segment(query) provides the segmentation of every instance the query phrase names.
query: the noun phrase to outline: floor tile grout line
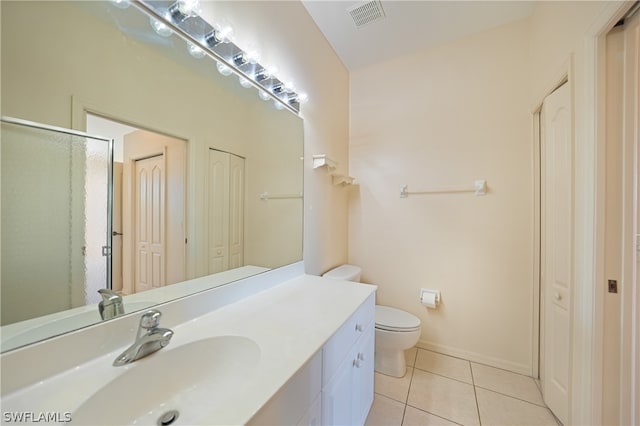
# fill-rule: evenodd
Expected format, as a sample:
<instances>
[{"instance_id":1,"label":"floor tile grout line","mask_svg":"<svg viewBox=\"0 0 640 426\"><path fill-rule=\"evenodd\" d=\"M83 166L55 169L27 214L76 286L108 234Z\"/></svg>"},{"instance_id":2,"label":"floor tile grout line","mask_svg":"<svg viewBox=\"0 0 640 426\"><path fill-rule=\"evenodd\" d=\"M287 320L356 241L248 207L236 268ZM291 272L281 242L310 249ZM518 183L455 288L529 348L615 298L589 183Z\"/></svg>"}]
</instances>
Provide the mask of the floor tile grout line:
<instances>
[{"instance_id":1,"label":"floor tile grout line","mask_svg":"<svg viewBox=\"0 0 640 426\"><path fill-rule=\"evenodd\" d=\"M405 400L405 405L408 404L409 395L411 391L411 385L413 381L413 377L415 372L415 368L414 366L411 370L411 376L409 381L409 385L407 390L407 394Z\"/></svg>"},{"instance_id":2,"label":"floor tile grout line","mask_svg":"<svg viewBox=\"0 0 640 426\"><path fill-rule=\"evenodd\" d=\"M404 419L406 415L406 411L408 403L409 395L411 391L411 385L413 380L413 376L415 372L415 366L411 370L411 375L407 392L404 409L403 412L403 416L400 424L403 425L404 423ZM417 350L416 352L416 357L417 355ZM414 361L414 365L415 365L415 359Z\"/></svg>"},{"instance_id":3,"label":"floor tile grout line","mask_svg":"<svg viewBox=\"0 0 640 426\"><path fill-rule=\"evenodd\" d=\"M395 398L389 396L381 393L379 392L375 392L374 390L374 394L377 395L378 395L391 400L399 403L407 405L406 404L406 402L404 402Z\"/></svg>"},{"instance_id":4,"label":"floor tile grout line","mask_svg":"<svg viewBox=\"0 0 640 426\"><path fill-rule=\"evenodd\" d=\"M464 384L468 385L473 386L473 384L468 382L463 381L455 378L431 371L422 368L415 367L413 368L421 371L436 375L440 377L446 378Z\"/></svg>"},{"instance_id":5,"label":"floor tile grout line","mask_svg":"<svg viewBox=\"0 0 640 426\"><path fill-rule=\"evenodd\" d=\"M471 374L471 378L473 386L475 402L476 404L476 410L478 417L478 419L480 426L482 426L482 421L479 409L479 405L478 400L476 387L474 378L473 369L471 363L471 361L467 361L469 362L469 367Z\"/></svg>"},{"instance_id":6,"label":"floor tile grout line","mask_svg":"<svg viewBox=\"0 0 640 426\"><path fill-rule=\"evenodd\" d=\"M473 387L477 387L487 391L495 393L504 396L517 400L528 403L528 404L543 408L548 408L544 402L543 400L543 404L545 405L541 405L521 398L492 389L482 386L476 385Z\"/></svg>"},{"instance_id":7,"label":"floor tile grout line","mask_svg":"<svg viewBox=\"0 0 640 426\"><path fill-rule=\"evenodd\" d=\"M461 423L456 422L441 415L436 414L426 410L422 408L416 407L410 404L406 404L406 406L413 408L431 415L442 419L447 421L458 425L463 426L463 424Z\"/></svg>"}]
</instances>

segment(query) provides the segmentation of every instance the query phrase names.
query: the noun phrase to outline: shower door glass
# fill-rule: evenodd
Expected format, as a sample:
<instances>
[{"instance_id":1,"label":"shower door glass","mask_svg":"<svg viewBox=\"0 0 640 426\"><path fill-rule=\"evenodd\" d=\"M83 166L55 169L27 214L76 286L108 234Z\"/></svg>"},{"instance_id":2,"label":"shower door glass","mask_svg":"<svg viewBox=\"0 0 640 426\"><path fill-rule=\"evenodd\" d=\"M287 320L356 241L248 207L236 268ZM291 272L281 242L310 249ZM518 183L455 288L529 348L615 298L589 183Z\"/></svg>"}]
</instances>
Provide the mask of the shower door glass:
<instances>
[{"instance_id":1,"label":"shower door glass","mask_svg":"<svg viewBox=\"0 0 640 426\"><path fill-rule=\"evenodd\" d=\"M109 287L110 271L110 235L109 187L111 164L111 141L66 133L61 129L34 127L39 125L10 122L2 120L0 149L1 159L1 218L0 222L1 242L1 326L100 301L97 289Z\"/></svg>"}]
</instances>

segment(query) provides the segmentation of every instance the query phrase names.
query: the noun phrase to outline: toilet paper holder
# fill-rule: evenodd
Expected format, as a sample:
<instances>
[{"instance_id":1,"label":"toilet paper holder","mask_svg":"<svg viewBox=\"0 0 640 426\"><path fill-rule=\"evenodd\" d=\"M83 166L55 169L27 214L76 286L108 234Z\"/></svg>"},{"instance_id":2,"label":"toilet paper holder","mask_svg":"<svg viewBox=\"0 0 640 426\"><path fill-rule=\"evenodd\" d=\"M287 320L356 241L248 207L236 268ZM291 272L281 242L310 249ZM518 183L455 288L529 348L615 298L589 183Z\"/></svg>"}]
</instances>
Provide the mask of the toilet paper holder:
<instances>
[{"instance_id":1,"label":"toilet paper holder","mask_svg":"<svg viewBox=\"0 0 640 426\"><path fill-rule=\"evenodd\" d=\"M420 292L420 300L422 304L429 308L436 308L440 302L441 296L439 290L434 290L422 288Z\"/></svg>"}]
</instances>

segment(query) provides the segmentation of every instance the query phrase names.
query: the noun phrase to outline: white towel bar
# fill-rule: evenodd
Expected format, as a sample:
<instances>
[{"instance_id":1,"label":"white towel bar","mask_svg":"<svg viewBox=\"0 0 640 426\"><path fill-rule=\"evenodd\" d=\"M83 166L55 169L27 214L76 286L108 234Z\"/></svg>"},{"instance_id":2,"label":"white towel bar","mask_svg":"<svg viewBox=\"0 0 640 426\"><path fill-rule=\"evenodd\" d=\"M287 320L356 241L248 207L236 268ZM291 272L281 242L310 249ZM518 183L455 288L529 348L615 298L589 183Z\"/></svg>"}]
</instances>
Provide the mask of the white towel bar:
<instances>
[{"instance_id":1,"label":"white towel bar","mask_svg":"<svg viewBox=\"0 0 640 426\"><path fill-rule=\"evenodd\" d=\"M477 196L486 195L487 186L486 185L486 180L475 180L473 188L455 188L434 190L424 191L408 191L408 186L404 185L400 187L400 198L406 198L410 195L425 195L432 194L455 193L473 193Z\"/></svg>"},{"instance_id":2,"label":"white towel bar","mask_svg":"<svg viewBox=\"0 0 640 426\"><path fill-rule=\"evenodd\" d=\"M272 199L299 199L303 198L303 194L302 193L294 194L283 194L271 195L267 192L264 192L260 194L260 199L266 201Z\"/></svg>"}]
</instances>

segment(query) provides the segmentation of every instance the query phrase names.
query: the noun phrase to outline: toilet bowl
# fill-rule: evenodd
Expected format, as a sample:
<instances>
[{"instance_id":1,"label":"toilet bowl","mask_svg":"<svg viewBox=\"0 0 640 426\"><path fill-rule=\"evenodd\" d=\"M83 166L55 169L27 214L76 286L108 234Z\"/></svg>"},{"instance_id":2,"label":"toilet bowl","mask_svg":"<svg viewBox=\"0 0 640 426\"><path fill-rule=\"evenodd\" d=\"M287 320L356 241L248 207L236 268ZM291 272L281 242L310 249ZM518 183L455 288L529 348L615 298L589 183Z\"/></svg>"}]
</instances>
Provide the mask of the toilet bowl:
<instances>
[{"instance_id":1,"label":"toilet bowl","mask_svg":"<svg viewBox=\"0 0 640 426\"><path fill-rule=\"evenodd\" d=\"M374 362L376 371L383 374L396 377L403 377L406 372L406 366L404 351L416 345L421 333L421 324L419 318L407 312L389 306L375 305L375 353ZM342 265L325 273L322 277L333 279L359 282L361 277L361 268L353 265Z\"/></svg>"},{"instance_id":2,"label":"toilet bowl","mask_svg":"<svg viewBox=\"0 0 640 426\"><path fill-rule=\"evenodd\" d=\"M404 351L411 348L416 345L421 334L421 324L419 318L407 312L388 306L376 305L375 310L375 370L383 374L396 377L403 377L406 372L406 364Z\"/></svg>"}]
</instances>

